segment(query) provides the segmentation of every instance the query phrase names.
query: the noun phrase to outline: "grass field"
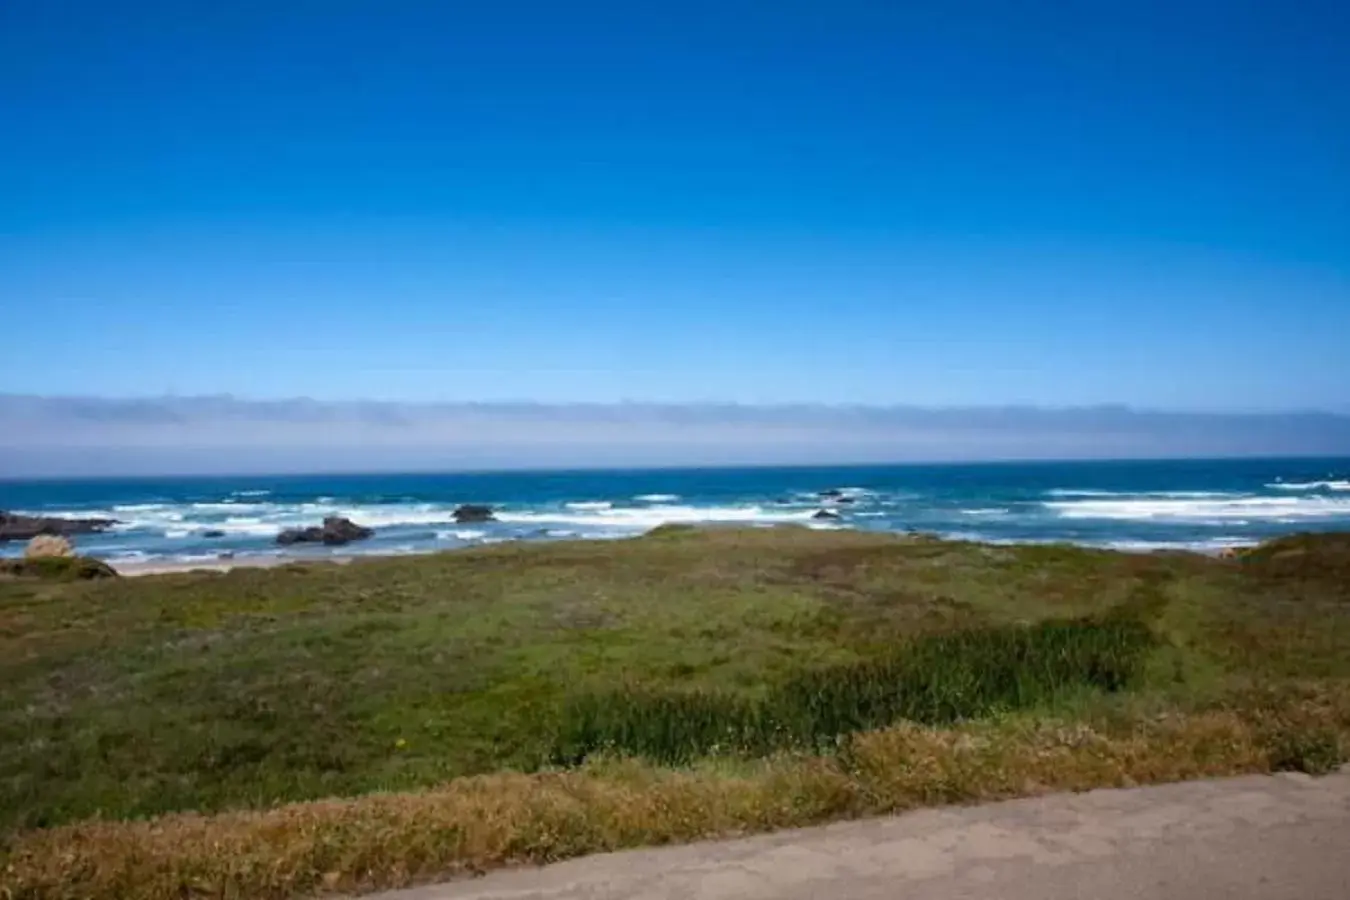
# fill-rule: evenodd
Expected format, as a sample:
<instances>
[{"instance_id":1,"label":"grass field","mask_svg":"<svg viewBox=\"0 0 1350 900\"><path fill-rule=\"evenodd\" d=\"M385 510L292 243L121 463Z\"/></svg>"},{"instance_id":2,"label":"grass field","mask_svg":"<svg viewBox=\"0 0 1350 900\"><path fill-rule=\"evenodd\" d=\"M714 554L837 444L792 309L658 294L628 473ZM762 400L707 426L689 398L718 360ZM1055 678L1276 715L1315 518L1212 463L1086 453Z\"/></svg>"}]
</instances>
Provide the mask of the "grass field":
<instances>
[{"instance_id":1,"label":"grass field","mask_svg":"<svg viewBox=\"0 0 1350 900\"><path fill-rule=\"evenodd\" d=\"M1276 768L1323 771L1342 760L1350 731L1350 535L1286 538L1230 562L1183 554L1130 555L1055 546L1002 547L846 532L664 529L631 541L502 546L433 556L82 582L0 577L0 897L279 897L397 885L510 862L540 861L596 850L793 825L931 803Z\"/></svg>"}]
</instances>

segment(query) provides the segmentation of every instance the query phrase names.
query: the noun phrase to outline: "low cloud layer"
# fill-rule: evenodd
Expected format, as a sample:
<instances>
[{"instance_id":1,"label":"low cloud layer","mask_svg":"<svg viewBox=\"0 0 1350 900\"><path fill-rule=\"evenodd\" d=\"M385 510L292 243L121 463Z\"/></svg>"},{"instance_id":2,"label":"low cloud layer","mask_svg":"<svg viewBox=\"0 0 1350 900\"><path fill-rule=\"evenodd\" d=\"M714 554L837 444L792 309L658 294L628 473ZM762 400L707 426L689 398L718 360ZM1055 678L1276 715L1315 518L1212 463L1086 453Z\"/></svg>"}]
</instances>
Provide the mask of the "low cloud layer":
<instances>
[{"instance_id":1,"label":"low cloud layer","mask_svg":"<svg viewBox=\"0 0 1350 900\"><path fill-rule=\"evenodd\" d=\"M227 397L161 398L124 400L0 395L0 477L91 475L485 469L740 464L786 464L968 460L1316 455L1350 455L1350 416L1329 414L1206 414L1133 411L1122 407L926 409L907 407L786 406L618 404L614 405L329 403L309 400L249 401Z\"/></svg>"}]
</instances>

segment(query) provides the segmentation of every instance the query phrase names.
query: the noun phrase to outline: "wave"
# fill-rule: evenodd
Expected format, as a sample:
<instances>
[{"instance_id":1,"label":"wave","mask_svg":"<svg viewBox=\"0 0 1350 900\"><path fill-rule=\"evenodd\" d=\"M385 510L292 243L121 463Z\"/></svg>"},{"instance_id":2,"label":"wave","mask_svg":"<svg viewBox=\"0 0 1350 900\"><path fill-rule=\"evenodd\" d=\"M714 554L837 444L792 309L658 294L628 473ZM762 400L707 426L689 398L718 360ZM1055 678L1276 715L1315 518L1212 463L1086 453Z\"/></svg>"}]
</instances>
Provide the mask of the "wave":
<instances>
[{"instance_id":1,"label":"wave","mask_svg":"<svg viewBox=\"0 0 1350 900\"><path fill-rule=\"evenodd\" d=\"M1004 516L1009 514L1011 510L1001 507L993 507L989 508L976 508L964 509L958 510L961 514L973 516Z\"/></svg>"},{"instance_id":2,"label":"wave","mask_svg":"<svg viewBox=\"0 0 1350 900\"><path fill-rule=\"evenodd\" d=\"M1107 500L1086 500L1044 503L1044 507L1067 519L1144 520L1179 521L1191 523L1224 520L1274 520L1278 522L1292 522L1307 519L1350 518L1350 499L1314 497L1234 497L1226 499L1187 499L1147 498Z\"/></svg>"},{"instance_id":3,"label":"wave","mask_svg":"<svg viewBox=\"0 0 1350 900\"><path fill-rule=\"evenodd\" d=\"M1242 497L1251 495L1227 491L1172 490L1154 491L1114 491L1083 489L1052 489L1045 492L1046 496L1061 498L1147 498L1174 499L1208 499Z\"/></svg>"},{"instance_id":4,"label":"wave","mask_svg":"<svg viewBox=\"0 0 1350 900\"><path fill-rule=\"evenodd\" d=\"M496 517L503 523L518 524L594 526L644 531L664 524L779 523L809 521L815 511L766 510L760 506L708 507L674 506L657 506L644 508L613 508L605 510L568 512L534 511L500 512Z\"/></svg>"},{"instance_id":5,"label":"wave","mask_svg":"<svg viewBox=\"0 0 1350 900\"><path fill-rule=\"evenodd\" d=\"M635 501L649 503L673 503L679 501L681 497L675 494L668 494L656 493L654 494L648 494L638 495L633 498Z\"/></svg>"},{"instance_id":6,"label":"wave","mask_svg":"<svg viewBox=\"0 0 1350 900\"><path fill-rule=\"evenodd\" d=\"M569 502L563 505L568 509L579 511L593 511L606 510L613 507L612 502L606 501L586 501L582 502Z\"/></svg>"},{"instance_id":7,"label":"wave","mask_svg":"<svg viewBox=\"0 0 1350 900\"><path fill-rule=\"evenodd\" d=\"M1306 482L1279 482L1266 484L1265 488L1290 491L1298 491L1325 490L1339 492L1345 492L1350 491L1350 480L1322 480Z\"/></svg>"},{"instance_id":8,"label":"wave","mask_svg":"<svg viewBox=\"0 0 1350 900\"><path fill-rule=\"evenodd\" d=\"M449 540L472 541L481 539L486 537L487 533L483 531L470 529L457 529L434 532L437 540Z\"/></svg>"}]
</instances>

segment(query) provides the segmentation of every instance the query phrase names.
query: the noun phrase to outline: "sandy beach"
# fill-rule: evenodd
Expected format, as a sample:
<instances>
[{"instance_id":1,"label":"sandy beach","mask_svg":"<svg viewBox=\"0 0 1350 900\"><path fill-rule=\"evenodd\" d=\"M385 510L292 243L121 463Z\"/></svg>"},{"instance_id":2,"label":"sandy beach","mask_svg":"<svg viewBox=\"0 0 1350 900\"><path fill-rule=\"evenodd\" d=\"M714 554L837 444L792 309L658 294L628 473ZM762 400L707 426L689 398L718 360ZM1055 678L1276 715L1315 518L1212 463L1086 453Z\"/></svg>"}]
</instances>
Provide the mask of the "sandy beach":
<instances>
[{"instance_id":1,"label":"sandy beach","mask_svg":"<svg viewBox=\"0 0 1350 900\"><path fill-rule=\"evenodd\" d=\"M344 565L352 561L352 556L314 558L270 556L249 556L236 558L223 558L215 560L179 561L117 562L110 563L119 575L131 577L192 572L225 572L239 568L274 568L291 564L329 564Z\"/></svg>"}]
</instances>

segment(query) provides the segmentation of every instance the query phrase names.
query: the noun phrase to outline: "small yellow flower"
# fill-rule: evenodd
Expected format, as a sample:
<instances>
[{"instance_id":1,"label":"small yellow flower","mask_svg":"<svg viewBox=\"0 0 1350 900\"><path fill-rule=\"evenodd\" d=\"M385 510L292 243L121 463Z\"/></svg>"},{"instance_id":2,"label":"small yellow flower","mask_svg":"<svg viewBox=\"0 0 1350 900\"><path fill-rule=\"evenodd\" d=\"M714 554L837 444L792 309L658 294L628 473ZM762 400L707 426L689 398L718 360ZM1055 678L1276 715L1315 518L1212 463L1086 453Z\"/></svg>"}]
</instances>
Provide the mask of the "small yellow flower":
<instances>
[{"instance_id":1,"label":"small yellow flower","mask_svg":"<svg viewBox=\"0 0 1350 900\"><path fill-rule=\"evenodd\" d=\"M394 745L396 749L404 749L407 745L407 740L401 737L396 740Z\"/></svg>"}]
</instances>

